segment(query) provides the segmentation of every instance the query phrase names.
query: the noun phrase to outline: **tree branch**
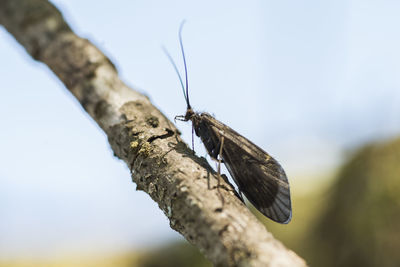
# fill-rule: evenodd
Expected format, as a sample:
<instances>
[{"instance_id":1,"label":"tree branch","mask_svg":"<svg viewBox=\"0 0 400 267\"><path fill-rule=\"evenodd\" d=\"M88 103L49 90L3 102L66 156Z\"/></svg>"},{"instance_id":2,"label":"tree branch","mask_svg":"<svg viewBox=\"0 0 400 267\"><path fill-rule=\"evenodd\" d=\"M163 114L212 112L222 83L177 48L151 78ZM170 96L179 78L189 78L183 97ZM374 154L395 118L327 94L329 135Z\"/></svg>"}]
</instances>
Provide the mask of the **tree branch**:
<instances>
[{"instance_id":1,"label":"tree branch","mask_svg":"<svg viewBox=\"0 0 400 267\"><path fill-rule=\"evenodd\" d=\"M119 78L116 69L109 59L87 40L74 34L64 20L61 14L52 4L44 0L0 0L0 22L28 52L34 59L43 62L54 72L90 115L106 133L110 144L116 156L125 161L132 170L132 178L138 189L146 191L169 218L171 227L182 234L186 239L195 245L217 266L306 266L304 261L274 238L237 197L229 184L223 181L221 191L225 200L223 207L216 189L217 181L216 174L203 158L197 158L179 136L178 131L173 124L142 95L126 86Z\"/></svg>"}]
</instances>

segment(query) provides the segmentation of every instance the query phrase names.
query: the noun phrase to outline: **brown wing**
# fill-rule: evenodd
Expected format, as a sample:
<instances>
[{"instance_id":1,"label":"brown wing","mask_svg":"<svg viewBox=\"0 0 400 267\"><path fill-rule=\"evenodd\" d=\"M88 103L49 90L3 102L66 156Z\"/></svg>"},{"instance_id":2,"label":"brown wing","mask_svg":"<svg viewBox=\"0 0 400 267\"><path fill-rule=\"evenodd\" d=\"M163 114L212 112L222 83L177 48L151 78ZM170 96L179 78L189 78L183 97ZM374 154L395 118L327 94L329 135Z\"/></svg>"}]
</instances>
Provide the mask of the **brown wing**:
<instances>
[{"instance_id":1,"label":"brown wing","mask_svg":"<svg viewBox=\"0 0 400 267\"><path fill-rule=\"evenodd\" d=\"M290 222L292 215L290 193L290 189L286 175L283 169L277 161L260 148L227 126L218 121L205 113L205 119L209 120L210 126L208 127L213 136L224 137L222 157L227 168L239 188L250 202L263 214L269 218L277 222L286 224Z\"/></svg>"}]
</instances>

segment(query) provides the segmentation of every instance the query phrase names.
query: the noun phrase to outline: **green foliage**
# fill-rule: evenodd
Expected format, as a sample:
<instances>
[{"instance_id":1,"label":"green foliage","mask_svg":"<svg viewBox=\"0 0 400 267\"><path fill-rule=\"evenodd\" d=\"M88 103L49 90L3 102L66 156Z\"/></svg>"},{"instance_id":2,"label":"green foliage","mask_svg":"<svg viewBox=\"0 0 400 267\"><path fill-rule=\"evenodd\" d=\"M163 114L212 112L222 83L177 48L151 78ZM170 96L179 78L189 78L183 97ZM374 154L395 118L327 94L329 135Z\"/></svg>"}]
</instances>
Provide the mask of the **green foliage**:
<instances>
[{"instance_id":1,"label":"green foliage","mask_svg":"<svg viewBox=\"0 0 400 267\"><path fill-rule=\"evenodd\" d=\"M400 151L400 139L383 144L371 144L357 151L354 155L342 168L339 173L337 183L333 186L329 200L319 221L309 240L314 244L312 261L315 261L315 266L397 266L400 262Z\"/></svg>"},{"instance_id":2,"label":"green foliage","mask_svg":"<svg viewBox=\"0 0 400 267\"><path fill-rule=\"evenodd\" d=\"M193 246L186 242L175 242L177 243L170 244L162 248L146 253L139 258L137 266L142 267L184 267L188 266L193 267L212 267L211 263L204 258L201 254L196 247Z\"/></svg>"}]
</instances>

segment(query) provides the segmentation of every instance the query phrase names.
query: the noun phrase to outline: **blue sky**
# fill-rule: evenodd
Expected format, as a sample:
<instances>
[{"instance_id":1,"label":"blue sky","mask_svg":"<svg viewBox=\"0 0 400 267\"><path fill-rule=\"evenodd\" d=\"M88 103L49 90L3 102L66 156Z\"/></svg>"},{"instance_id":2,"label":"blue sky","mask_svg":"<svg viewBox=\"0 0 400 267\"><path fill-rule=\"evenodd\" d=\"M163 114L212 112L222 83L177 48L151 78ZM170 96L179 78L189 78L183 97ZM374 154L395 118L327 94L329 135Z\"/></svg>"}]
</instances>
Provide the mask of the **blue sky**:
<instances>
[{"instance_id":1,"label":"blue sky","mask_svg":"<svg viewBox=\"0 0 400 267\"><path fill-rule=\"evenodd\" d=\"M54 1L76 33L89 39L108 55L116 65L123 80L148 96L170 119L185 112L185 105L177 77L161 49L164 44L181 66L177 34L180 21L187 19L183 34L188 63L191 102L196 110L209 112L275 156L285 168L291 182L297 184L306 175L328 170L342 162L346 151L366 142L397 136L400 131L400 16L400 1L301 1L97 1L95 6L89 1ZM43 257L65 253L120 250L151 245L180 237L169 228L167 220L157 206L145 193L136 191L125 164L113 157L105 136L53 74L43 64L34 62L2 27L0 31L0 50L2 82L0 93L0 120L2 124L0 135L0 258L22 256ZM190 124L178 122L184 138L190 143ZM196 139L196 150L199 155L206 155L202 145Z\"/></svg>"}]
</instances>

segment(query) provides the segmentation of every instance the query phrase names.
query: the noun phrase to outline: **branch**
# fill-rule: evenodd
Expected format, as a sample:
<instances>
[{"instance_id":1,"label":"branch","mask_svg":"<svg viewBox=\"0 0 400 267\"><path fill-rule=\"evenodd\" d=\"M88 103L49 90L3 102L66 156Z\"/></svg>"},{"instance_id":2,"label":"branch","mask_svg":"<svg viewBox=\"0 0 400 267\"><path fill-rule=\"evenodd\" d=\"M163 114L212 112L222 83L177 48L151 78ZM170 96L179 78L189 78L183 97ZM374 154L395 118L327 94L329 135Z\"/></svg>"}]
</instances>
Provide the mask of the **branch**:
<instances>
[{"instance_id":1,"label":"branch","mask_svg":"<svg viewBox=\"0 0 400 267\"><path fill-rule=\"evenodd\" d=\"M51 4L44 0L0 0L0 22L26 50L33 58L46 64L59 78L87 112L105 132L115 155L124 161L132 170L132 178L138 189L147 192L169 219L171 228L179 232L189 241L196 246L217 266L306 266L304 261L274 238L237 197L229 184L223 180L221 191L224 198L223 208L217 189L217 175L204 159L196 156L181 139L175 126L158 110L150 102L146 97L129 88L119 79L118 74L112 62L87 40L75 35L63 19L61 13Z\"/></svg>"}]
</instances>

